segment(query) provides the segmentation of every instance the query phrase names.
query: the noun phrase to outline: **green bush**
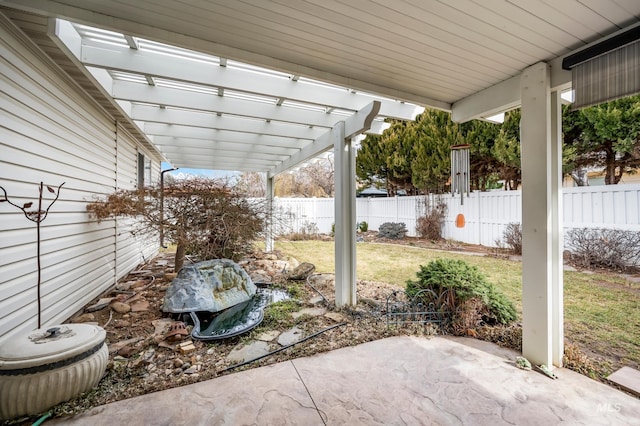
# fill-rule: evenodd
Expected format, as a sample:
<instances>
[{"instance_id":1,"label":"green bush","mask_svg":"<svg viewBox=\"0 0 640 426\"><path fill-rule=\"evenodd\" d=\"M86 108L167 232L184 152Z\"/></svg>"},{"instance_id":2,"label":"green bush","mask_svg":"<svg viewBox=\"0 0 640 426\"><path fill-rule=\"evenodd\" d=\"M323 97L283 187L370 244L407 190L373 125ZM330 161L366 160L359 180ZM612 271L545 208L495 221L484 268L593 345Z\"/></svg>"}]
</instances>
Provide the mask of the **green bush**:
<instances>
[{"instance_id":1,"label":"green bush","mask_svg":"<svg viewBox=\"0 0 640 426\"><path fill-rule=\"evenodd\" d=\"M479 300L478 313L486 324L507 324L516 320L516 312L513 303L498 289L492 284L488 282L485 276L476 267L459 260L445 259L439 259L431 262L426 266L421 265L417 275L417 281L407 280L406 292L409 297L414 297L420 290L430 289L439 295L450 289L455 292L454 305L450 307L454 310L454 323L456 322L455 313L462 315L463 308L468 308L467 303L473 300Z\"/></svg>"},{"instance_id":2,"label":"green bush","mask_svg":"<svg viewBox=\"0 0 640 426\"><path fill-rule=\"evenodd\" d=\"M362 221L357 224L357 227L360 232L367 232L368 230L368 224L366 221Z\"/></svg>"}]
</instances>

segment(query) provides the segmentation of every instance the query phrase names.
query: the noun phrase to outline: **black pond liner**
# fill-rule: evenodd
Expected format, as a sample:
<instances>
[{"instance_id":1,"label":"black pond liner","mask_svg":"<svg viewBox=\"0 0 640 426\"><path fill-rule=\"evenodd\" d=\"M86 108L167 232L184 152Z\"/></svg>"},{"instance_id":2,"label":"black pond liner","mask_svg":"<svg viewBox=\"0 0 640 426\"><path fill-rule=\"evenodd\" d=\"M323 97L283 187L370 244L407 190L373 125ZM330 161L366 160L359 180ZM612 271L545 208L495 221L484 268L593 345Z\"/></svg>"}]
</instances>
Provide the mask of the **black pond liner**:
<instances>
[{"instance_id":1,"label":"black pond liner","mask_svg":"<svg viewBox=\"0 0 640 426\"><path fill-rule=\"evenodd\" d=\"M234 337L249 331L259 325L264 318L264 309L268 304L288 299L289 295L285 291L280 289L264 288L259 287L255 295L247 301L233 306L219 313L203 312L190 312L189 314L194 325L191 335L194 339L201 340L219 340Z\"/></svg>"}]
</instances>

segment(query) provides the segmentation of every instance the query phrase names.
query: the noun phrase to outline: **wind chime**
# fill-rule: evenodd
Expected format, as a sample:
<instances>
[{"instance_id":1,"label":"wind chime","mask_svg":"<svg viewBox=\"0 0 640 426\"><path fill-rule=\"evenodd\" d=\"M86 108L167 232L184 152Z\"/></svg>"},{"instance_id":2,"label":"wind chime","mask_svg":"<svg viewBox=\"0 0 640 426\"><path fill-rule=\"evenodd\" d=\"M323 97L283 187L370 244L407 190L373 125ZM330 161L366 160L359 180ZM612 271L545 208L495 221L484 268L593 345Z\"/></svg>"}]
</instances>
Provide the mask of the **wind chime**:
<instances>
[{"instance_id":1,"label":"wind chime","mask_svg":"<svg viewBox=\"0 0 640 426\"><path fill-rule=\"evenodd\" d=\"M461 200L461 205L463 205L465 193L468 198L470 191L470 145L465 144L451 146L451 193L454 198L456 194L460 194Z\"/></svg>"}]
</instances>

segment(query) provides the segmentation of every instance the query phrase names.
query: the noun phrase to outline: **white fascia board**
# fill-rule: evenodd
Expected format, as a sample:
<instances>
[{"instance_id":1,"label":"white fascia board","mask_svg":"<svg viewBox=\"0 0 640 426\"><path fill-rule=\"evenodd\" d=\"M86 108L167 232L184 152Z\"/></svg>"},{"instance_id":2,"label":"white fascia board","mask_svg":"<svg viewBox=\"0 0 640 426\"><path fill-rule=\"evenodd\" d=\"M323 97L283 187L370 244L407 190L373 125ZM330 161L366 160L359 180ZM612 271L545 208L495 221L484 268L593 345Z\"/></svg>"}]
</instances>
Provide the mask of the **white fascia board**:
<instances>
[{"instance_id":1,"label":"white fascia board","mask_svg":"<svg viewBox=\"0 0 640 426\"><path fill-rule=\"evenodd\" d=\"M289 148L300 148L310 143L308 140L299 140L288 138L282 138L274 136L254 134L244 134L240 132L235 132L220 130L214 130L193 128L189 134L178 131L173 132L169 131L165 132L162 131L162 124L149 123L145 123L145 132L150 135L154 135L154 143L157 145L170 144L172 143L163 143L166 139L160 139L164 136L187 139L194 143L199 140L205 142L210 141L229 142L255 146L260 145L272 147ZM171 128L171 125L166 126Z\"/></svg>"},{"instance_id":2,"label":"white fascia board","mask_svg":"<svg viewBox=\"0 0 640 426\"><path fill-rule=\"evenodd\" d=\"M186 60L149 51L133 50L126 47L99 45L84 41L82 48L82 61L85 65L129 72L219 88L250 93L301 102L355 111L361 109L374 99L370 96L353 93L346 88L342 89L323 87L273 76L227 67L222 67L217 64ZM424 109L415 105L391 101L382 101L379 115L399 119L412 120Z\"/></svg>"},{"instance_id":3,"label":"white fascia board","mask_svg":"<svg viewBox=\"0 0 640 426\"><path fill-rule=\"evenodd\" d=\"M137 102L155 104L195 110L212 112L301 124L331 128L335 122L345 118L343 116L280 106L226 97L221 97L211 94L195 92L179 89L155 86L118 80L114 80L112 94L113 98Z\"/></svg>"},{"instance_id":4,"label":"white fascia board","mask_svg":"<svg viewBox=\"0 0 640 426\"><path fill-rule=\"evenodd\" d=\"M333 139L331 136L331 130L322 135L322 136L306 146L299 152L269 171L269 178L295 167L299 164L328 150L333 146ZM344 120L345 124L345 138L350 138L369 129L381 106L379 101L373 101L364 108Z\"/></svg>"},{"instance_id":5,"label":"white fascia board","mask_svg":"<svg viewBox=\"0 0 640 426\"><path fill-rule=\"evenodd\" d=\"M327 130L322 127L311 127L294 124L244 118L226 115L218 116L213 113L194 111L172 109L140 104L132 104L131 117L135 120L157 123L162 123L212 129L277 136L289 138L314 140Z\"/></svg>"},{"instance_id":6,"label":"white fascia board","mask_svg":"<svg viewBox=\"0 0 640 426\"><path fill-rule=\"evenodd\" d=\"M452 120L455 122L464 122L476 119L484 118L519 107L521 103L521 89L520 84L521 78L520 74L490 87L475 93L454 103L452 107ZM550 62L551 78L551 91L560 91L571 87L571 72L562 69L562 57L559 57Z\"/></svg>"},{"instance_id":7,"label":"white fascia board","mask_svg":"<svg viewBox=\"0 0 640 426\"><path fill-rule=\"evenodd\" d=\"M278 156L289 156L298 152L302 148L290 147L292 148L282 147L276 147L259 144L236 143L223 141L173 137L167 136L154 136L154 143L162 152L169 152L171 151L189 153L193 150L230 150L247 153L261 153L270 154Z\"/></svg>"},{"instance_id":8,"label":"white fascia board","mask_svg":"<svg viewBox=\"0 0 640 426\"><path fill-rule=\"evenodd\" d=\"M520 79L520 75L517 75L456 102L452 106L452 113L451 117L454 122L465 122L482 117L495 115L500 112L519 107L521 96Z\"/></svg>"}]
</instances>

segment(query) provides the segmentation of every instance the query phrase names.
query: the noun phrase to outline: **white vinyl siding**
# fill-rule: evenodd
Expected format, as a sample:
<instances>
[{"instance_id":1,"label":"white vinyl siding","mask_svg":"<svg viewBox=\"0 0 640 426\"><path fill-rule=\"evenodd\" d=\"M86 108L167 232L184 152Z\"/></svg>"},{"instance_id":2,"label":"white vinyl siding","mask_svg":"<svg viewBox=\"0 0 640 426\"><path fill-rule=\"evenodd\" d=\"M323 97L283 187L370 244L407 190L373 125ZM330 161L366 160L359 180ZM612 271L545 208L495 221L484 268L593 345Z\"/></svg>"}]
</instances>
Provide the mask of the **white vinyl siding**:
<instances>
[{"instance_id":1,"label":"white vinyl siding","mask_svg":"<svg viewBox=\"0 0 640 426\"><path fill-rule=\"evenodd\" d=\"M116 123L16 28L0 14L0 183L13 203L20 205L32 201L37 206L38 186L41 181L54 188L65 182L58 199L41 225L42 305L42 327L61 323L116 282L117 275L122 276L143 259L153 255L159 246L156 240L129 249L125 230L112 219L98 223L90 218L86 210L87 203L120 187L128 188L136 173L136 151L134 139L123 131L116 132ZM0 203L0 340L37 327L37 289L36 224L26 219L20 210L6 203ZM47 207L53 198L45 187L43 207ZM155 160L152 167L157 171L160 165Z\"/></svg>"},{"instance_id":2,"label":"white vinyl siding","mask_svg":"<svg viewBox=\"0 0 640 426\"><path fill-rule=\"evenodd\" d=\"M159 246L159 237L150 234L138 236L134 236L129 231L133 223L132 219L118 218L117 223L117 239L116 243L117 263L117 278L120 279L139 264L147 260L156 253ZM135 141L125 130L119 127L117 136L118 144L117 156L118 170L118 176L117 180L119 189L130 190L136 189L138 176L138 153L143 154L147 160L149 155L136 146ZM149 185L153 182L145 182L145 185Z\"/></svg>"}]
</instances>

